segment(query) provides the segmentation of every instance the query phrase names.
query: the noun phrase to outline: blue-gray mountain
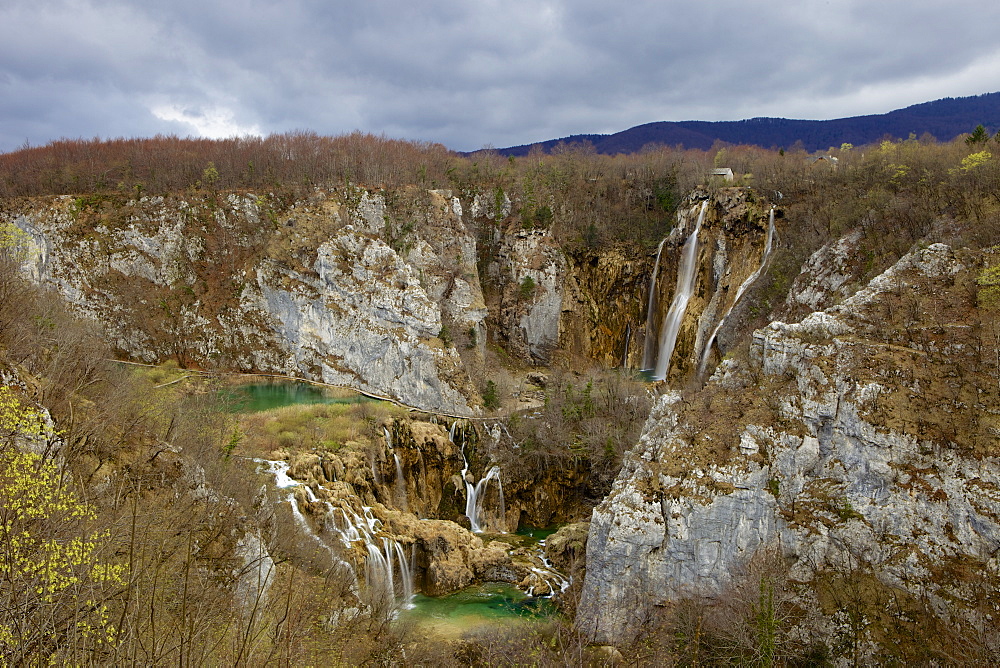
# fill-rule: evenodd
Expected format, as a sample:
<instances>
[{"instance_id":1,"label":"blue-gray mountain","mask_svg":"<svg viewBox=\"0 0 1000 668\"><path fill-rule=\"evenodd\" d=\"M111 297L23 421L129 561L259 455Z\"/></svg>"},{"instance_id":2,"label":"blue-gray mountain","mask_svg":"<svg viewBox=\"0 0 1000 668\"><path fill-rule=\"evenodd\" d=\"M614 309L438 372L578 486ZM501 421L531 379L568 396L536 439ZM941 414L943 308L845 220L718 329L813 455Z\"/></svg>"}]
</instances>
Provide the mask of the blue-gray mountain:
<instances>
[{"instance_id":1,"label":"blue-gray mountain","mask_svg":"<svg viewBox=\"0 0 1000 668\"><path fill-rule=\"evenodd\" d=\"M802 120L779 118L757 118L735 121L708 122L704 121L654 122L641 125L613 134L582 134L517 146L497 149L503 155L524 156L537 146L548 153L559 144L592 144L596 151L603 154L636 153L651 145L680 146L685 148L708 149L717 141L735 144L757 145L766 148L791 148L801 141L801 147L808 151L817 151L847 143L861 145L875 142L887 137L906 138L913 135L919 138L926 133L944 142L973 130L979 123L994 132L1000 129L1000 91L976 96L943 99L919 104L886 113L828 120Z\"/></svg>"}]
</instances>

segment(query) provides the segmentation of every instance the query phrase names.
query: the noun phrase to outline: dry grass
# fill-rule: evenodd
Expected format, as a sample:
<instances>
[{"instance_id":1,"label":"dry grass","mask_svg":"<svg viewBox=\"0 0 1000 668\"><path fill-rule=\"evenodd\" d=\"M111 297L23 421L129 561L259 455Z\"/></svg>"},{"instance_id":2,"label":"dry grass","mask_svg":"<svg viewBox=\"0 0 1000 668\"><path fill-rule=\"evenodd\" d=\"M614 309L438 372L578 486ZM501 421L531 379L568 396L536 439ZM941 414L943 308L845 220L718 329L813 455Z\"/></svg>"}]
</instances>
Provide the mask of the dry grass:
<instances>
[{"instance_id":1,"label":"dry grass","mask_svg":"<svg viewBox=\"0 0 1000 668\"><path fill-rule=\"evenodd\" d=\"M250 456L270 456L277 451L302 451L307 450L336 451L350 443L368 443L382 436L381 425L406 414L406 410L387 402L365 401L359 403L312 404L288 406L239 416L239 425L246 437L238 453Z\"/></svg>"}]
</instances>

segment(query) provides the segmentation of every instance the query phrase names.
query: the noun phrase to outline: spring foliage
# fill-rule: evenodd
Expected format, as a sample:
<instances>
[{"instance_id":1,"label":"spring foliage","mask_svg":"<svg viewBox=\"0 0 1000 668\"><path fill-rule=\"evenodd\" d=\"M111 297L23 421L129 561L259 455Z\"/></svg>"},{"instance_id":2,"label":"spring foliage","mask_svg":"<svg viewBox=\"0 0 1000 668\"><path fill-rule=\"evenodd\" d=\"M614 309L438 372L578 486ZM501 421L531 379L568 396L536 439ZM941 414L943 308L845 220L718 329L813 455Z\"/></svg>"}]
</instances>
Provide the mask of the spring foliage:
<instances>
[{"instance_id":1,"label":"spring foliage","mask_svg":"<svg viewBox=\"0 0 1000 668\"><path fill-rule=\"evenodd\" d=\"M35 453L18 450L13 442L55 436L40 411L22 401L9 386L0 387L0 551L0 665L15 665L34 658L49 657L66 645L107 645L115 642L116 630L110 620L106 600L110 591L124 583L125 566L100 559L100 547L109 538L106 531L88 531L88 524L96 517L93 508L81 500L68 485L54 462Z\"/></svg>"},{"instance_id":2,"label":"spring foliage","mask_svg":"<svg viewBox=\"0 0 1000 668\"><path fill-rule=\"evenodd\" d=\"M977 283L979 286L978 299L981 306L992 309L1000 308L1000 264L989 266L982 271L977 278Z\"/></svg>"}]
</instances>

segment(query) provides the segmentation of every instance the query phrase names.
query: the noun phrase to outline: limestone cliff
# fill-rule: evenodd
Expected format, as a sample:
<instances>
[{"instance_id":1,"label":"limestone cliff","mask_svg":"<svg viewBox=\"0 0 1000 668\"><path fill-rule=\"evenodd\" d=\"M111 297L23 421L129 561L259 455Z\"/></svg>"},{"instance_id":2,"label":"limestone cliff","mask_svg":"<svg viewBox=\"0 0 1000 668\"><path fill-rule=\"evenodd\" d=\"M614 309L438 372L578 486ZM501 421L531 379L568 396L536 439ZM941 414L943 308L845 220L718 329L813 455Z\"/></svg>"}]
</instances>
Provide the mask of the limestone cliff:
<instances>
[{"instance_id":1,"label":"limestone cliff","mask_svg":"<svg viewBox=\"0 0 1000 668\"><path fill-rule=\"evenodd\" d=\"M121 353L150 362L173 356L184 364L279 373L347 386L429 410L466 414L477 395L464 371L458 352L445 341L448 324L467 330L481 329L486 312L474 267L475 241L463 223L461 202L445 191L406 191L396 194L396 209L389 210L383 193L348 188L316 192L312 198L286 206L272 195L194 193L188 198L63 197L22 203L3 215L31 236L34 247L25 271L37 282L54 286L79 310L101 321Z\"/></svg>"},{"instance_id":2,"label":"limestone cliff","mask_svg":"<svg viewBox=\"0 0 1000 668\"><path fill-rule=\"evenodd\" d=\"M580 605L579 627L597 642L626 641L655 606L689 595L719 596L741 566L764 547L780 551L794 580L803 584L804 607L819 605L807 593L820 572L870 573L894 592L923 597L941 615L975 615L984 591L976 579L997 579L996 551L1000 543L1000 399L996 382L996 317L975 307L975 279L981 259L971 253L959 258L948 246L937 244L913 252L844 302L792 324L775 322L755 333L749 359L725 361L693 403L676 391L664 394L656 404L637 447L629 455L609 497L595 510L587 547L587 573Z\"/></svg>"}]
</instances>

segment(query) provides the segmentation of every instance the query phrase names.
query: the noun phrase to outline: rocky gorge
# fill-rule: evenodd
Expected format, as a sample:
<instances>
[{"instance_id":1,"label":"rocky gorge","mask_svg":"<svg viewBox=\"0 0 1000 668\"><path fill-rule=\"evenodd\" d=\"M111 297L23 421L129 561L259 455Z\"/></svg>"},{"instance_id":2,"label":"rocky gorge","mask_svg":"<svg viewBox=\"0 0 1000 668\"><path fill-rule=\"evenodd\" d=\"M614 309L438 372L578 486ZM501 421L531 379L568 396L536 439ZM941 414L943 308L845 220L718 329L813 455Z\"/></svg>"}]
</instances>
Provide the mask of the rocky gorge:
<instances>
[{"instance_id":1,"label":"rocky gorge","mask_svg":"<svg viewBox=\"0 0 1000 668\"><path fill-rule=\"evenodd\" d=\"M347 184L289 202L265 191L164 196L52 197L6 202L0 221L16 226L29 241L21 271L37 284L54 288L79 312L101 323L119 357L149 364L172 360L184 368L272 374L357 390L413 410L369 422L365 437L339 444L277 450L267 464L300 526L349 571L371 598L447 594L477 581L507 581L533 593L553 593L569 585L556 567L580 566L586 532L586 567L576 570L576 629L592 643L619 645L633 641L660 613L685 600L723 601L757 559L769 558L782 573L788 604L798 615L785 631L828 638L851 637L854 660L874 660L887 633L886 599L987 631L995 616L1000 540L1000 424L996 316L978 301L982 271L997 262L996 252L930 242L916 245L886 270L863 282L862 231L851 230L812 253L776 300L764 309L755 288L768 277L778 245L796 234L803 211L745 187L698 186L679 203L668 234L655 250L624 241L604 246L569 244L549 227L525 223L507 194L417 188L363 189ZM599 392L582 372L591 365L647 377L624 406L653 401L640 436L623 454L608 494L587 487L597 464L583 443L590 436L614 463L614 441L583 418ZM568 523L539 553L503 541L504 532ZM584 426L558 449L534 436L564 427L563 419ZM863 602L833 595L845 579L868 582Z\"/></svg>"}]
</instances>

